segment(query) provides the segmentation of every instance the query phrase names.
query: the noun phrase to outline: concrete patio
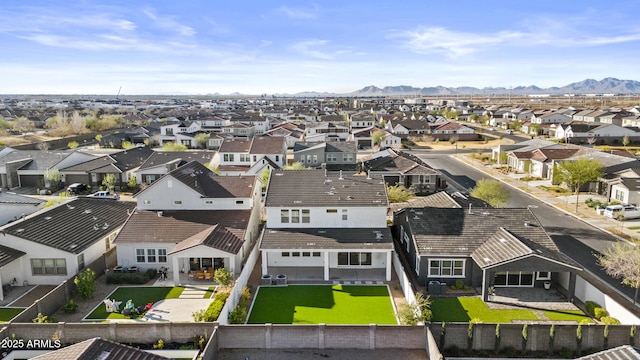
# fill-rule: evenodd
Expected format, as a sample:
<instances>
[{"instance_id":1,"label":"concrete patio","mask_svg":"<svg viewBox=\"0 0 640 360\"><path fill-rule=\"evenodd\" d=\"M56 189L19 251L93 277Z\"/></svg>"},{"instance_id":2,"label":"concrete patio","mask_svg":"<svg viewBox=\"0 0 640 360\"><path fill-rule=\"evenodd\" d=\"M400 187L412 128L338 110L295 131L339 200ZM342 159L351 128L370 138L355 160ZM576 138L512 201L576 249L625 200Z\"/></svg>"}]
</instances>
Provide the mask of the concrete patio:
<instances>
[{"instance_id":1,"label":"concrete patio","mask_svg":"<svg viewBox=\"0 0 640 360\"><path fill-rule=\"evenodd\" d=\"M568 301L566 297L555 289L546 290L542 288L522 287L500 287L495 289L495 295L486 304L491 309L513 309L520 308L550 310L580 310L577 306Z\"/></svg>"}]
</instances>

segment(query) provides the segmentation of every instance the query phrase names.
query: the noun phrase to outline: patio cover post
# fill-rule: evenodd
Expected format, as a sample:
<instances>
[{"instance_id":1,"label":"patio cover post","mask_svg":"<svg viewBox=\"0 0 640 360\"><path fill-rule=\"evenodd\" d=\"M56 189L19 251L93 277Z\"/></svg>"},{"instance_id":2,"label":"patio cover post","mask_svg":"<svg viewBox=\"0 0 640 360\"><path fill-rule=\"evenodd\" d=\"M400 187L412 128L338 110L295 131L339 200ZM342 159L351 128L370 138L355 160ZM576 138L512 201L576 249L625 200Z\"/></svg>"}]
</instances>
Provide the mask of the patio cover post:
<instances>
[{"instance_id":1,"label":"patio cover post","mask_svg":"<svg viewBox=\"0 0 640 360\"><path fill-rule=\"evenodd\" d=\"M324 281L328 281L330 277L329 272L329 251L325 251L323 255L323 259L324 277Z\"/></svg>"},{"instance_id":2,"label":"patio cover post","mask_svg":"<svg viewBox=\"0 0 640 360\"><path fill-rule=\"evenodd\" d=\"M263 250L261 256L262 254L262 260L261 264L262 270L262 275L267 275L268 273L268 260L267 251Z\"/></svg>"},{"instance_id":3,"label":"patio cover post","mask_svg":"<svg viewBox=\"0 0 640 360\"><path fill-rule=\"evenodd\" d=\"M387 251L386 254L386 271L385 278L386 276L386 281L391 281L391 275L392 255L392 251Z\"/></svg>"},{"instance_id":4,"label":"patio cover post","mask_svg":"<svg viewBox=\"0 0 640 360\"><path fill-rule=\"evenodd\" d=\"M173 274L173 285L175 286L179 285L180 279L180 270L178 260L179 260L178 256L172 256L172 265L171 269Z\"/></svg>"},{"instance_id":5,"label":"patio cover post","mask_svg":"<svg viewBox=\"0 0 640 360\"><path fill-rule=\"evenodd\" d=\"M488 291L489 283L490 285L490 280L491 272L485 269L483 269L482 286L481 292L483 301L488 301L488 295L489 295Z\"/></svg>"},{"instance_id":6,"label":"patio cover post","mask_svg":"<svg viewBox=\"0 0 640 360\"><path fill-rule=\"evenodd\" d=\"M568 298L571 303L575 302L574 301L576 285L576 281L577 275L575 271L571 271L570 274L569 286L568 291Z\"/></svg>"}]
</instances>

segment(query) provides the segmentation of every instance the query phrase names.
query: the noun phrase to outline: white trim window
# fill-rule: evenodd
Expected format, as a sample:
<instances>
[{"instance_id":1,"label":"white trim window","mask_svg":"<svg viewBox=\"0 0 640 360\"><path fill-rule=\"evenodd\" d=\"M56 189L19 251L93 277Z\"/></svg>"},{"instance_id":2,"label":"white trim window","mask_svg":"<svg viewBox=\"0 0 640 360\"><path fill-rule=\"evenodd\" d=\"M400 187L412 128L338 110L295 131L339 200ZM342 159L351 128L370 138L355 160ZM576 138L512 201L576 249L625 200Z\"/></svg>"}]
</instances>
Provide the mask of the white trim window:
<instances>
[{"instance_id":1,"label":"white trim window","mask_svg":"<svg viewBox=\"0 0 640 360\"><path fill-rule=\"evenodd\" d=\"M58 259L31 259L30 261L31 263L32 275L67 275L66 261L63 257Z\"/></svg>"},{"instance_id":2,"label":"white trim window","mask_svg":"<svg viewBox=\"0 0 640 360\"><path fill-rule=\"evenodd\" d=\"M543 272L537 272L536 275L536 280L551 280L551 272L541 271Z\"/></svg>"},{"instance_id":3,"label":"white trim window","mask_svg":"<svg viewBox=\"0 0 640 360\"><path fill-rule=\"evenodd\" d=\"M429 277L439 277L460 278L464 278L465 270L465 259L429 259Z\"/></svg>"},{"instance_id":4,"label":"white trim window","mask_svg":"<svg viewBox=\"0 0 640 360\"><path fill-rule=\"evenodd\" d=\"M372 252L338 252L338 266L372 266Z\"/></svg>"},{"instance_id":5,"label":"white trim window","mask_svg":"<svg viewBox=\"0 0 640 360\"><path fill-rule=\"evenodd\" d=\"M145 249L136 249L136 262L139 263L144 263L146 259L145 254Z\"/></svg>"}]
</instances>

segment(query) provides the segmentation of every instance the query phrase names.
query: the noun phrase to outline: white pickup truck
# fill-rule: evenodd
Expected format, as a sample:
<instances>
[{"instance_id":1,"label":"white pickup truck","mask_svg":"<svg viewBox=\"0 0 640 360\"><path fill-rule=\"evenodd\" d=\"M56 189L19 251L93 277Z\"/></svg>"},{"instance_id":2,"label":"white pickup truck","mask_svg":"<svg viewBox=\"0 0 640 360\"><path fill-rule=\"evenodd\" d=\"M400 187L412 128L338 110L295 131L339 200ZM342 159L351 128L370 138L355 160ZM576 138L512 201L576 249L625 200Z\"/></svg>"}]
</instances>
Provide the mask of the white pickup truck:
<instances>
[{"instance_id":1,"label":"white pickup truck","mask_svg":"<svg viewBox=\"0 0 640 360\"><path fill-rule=\"evenodd\" d=\"M88 198L105 199L119 200L119 195L115 193L111 193L108 191L99 191L97 192L87 196Z\"/></svg>"}]
</instances>

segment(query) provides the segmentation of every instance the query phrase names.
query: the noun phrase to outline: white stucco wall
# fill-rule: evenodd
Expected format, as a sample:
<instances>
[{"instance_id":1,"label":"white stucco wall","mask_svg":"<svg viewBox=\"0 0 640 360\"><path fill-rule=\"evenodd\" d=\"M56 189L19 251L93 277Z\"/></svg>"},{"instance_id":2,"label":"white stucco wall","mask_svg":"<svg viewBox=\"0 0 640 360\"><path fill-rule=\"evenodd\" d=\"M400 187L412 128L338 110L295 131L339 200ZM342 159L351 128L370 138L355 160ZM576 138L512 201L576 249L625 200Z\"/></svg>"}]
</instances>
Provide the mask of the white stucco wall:
<instances>
[{"instance_id":1,"label":"white stucco wall","mask_svg":"<svg viewBox=\"0 0 640 360\"><path fill-rule=\"evenodd\" d=\"M23 214L26 216L44 208L44 202L38 204L0 204L0 226L6 224L10 221L19 219Z\"/></svg>"},{"instance_id":2,"label":"white stucco wall","mask_svg":"<svg viewBox=\"0 0 640 360\"><path fill-rule=\"evenodd\" d=\"M282 207L266 207L267 227L272 228L361 228L373 227L377 228L386 227L386 217L387 211L386 207L308 207L301 206L288 208ZM283 209L310 209L310 223L281 223L280 212ZM342 209L347 209L348 220L342 220ZM336 213L327 213L327 209L337 209Z\"/></svg>"}]
</instances>

